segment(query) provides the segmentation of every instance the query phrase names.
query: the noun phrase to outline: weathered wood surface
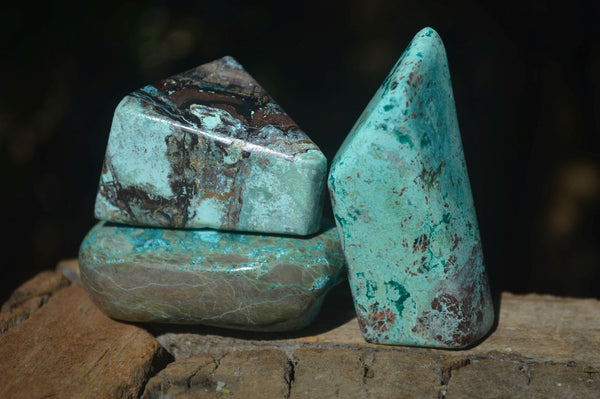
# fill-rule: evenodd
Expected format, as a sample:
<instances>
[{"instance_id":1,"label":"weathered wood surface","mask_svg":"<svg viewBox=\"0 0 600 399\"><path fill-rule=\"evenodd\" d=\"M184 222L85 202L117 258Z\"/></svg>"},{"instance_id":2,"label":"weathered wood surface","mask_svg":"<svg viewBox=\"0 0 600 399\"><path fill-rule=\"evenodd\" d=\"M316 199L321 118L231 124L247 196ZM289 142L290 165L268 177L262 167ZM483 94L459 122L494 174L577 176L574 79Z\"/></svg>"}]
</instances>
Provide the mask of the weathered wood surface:
<instances>
[{"instance_id":1,"label":"weathered wood surface","mask_svg":"<svg viewBox=\"0 0 600 399\"><path fill-rule=\"evenodd\" d=\"M6 311L20 314L19 322L12 321L2 326L5 331L0 337L0 398L85 397L105 398L120 397L136 397L151 374L162 368L171 360L170 356L147 331L134 326L113 321L100 312L89 300L83 288L79 284L64 285L58 272L45 272L19 288L3 307L2 314ZM39 306L14 306L15 302L34 303ZM43 290L35 289L40 286L45 286ZM34 285L30 289L23 288Z\"/></svg>"},{"instance_id":2,"label":"weathered wood surface","mask_svg":"<svg viewBox=\"0 0 600 399\"><path fill-rule=\"evenodd\" d=\"M600 398L600 301L536 295L521 296L504 293L499 300L499 322L494 331L479 344L467 350L456 351L371 345L362 340L347 288L343 285L330 294L318 319L305 330L286 334L246 333L193 326L135 325L114 321L103 315L89 300L82 287L64 278L63 274L76 281L77 265L73 260L59 264L58 271L42 272L16 290L0 311L0 398L73 397L165 398L169 397L354 398L412 397L417 398L502 398L506 397L547 398Z\"/></svg>"}]
</instances>

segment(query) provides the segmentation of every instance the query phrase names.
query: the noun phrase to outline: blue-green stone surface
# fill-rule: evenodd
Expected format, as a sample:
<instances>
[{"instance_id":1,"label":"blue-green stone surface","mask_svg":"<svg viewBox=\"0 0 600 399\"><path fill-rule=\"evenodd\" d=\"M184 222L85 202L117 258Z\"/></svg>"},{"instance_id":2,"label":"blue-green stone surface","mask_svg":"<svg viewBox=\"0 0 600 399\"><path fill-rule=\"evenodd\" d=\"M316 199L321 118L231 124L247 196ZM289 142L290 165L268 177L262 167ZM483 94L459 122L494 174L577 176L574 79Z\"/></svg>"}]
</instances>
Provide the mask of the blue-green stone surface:
<instances>
[{"instance_id":1,"label":"blue-green stone surface","mask_svg":"<svg viewBox=\"0 0 600 399\"><path fill-rule=\"evenodd\" d=\"M493 310L474 205L463 153L446 55L441 39L433 29L425 28L417 34L374 96L349 134L333 160L328 182L334 211L348 265L348 275L363 336L371 343L453 348L465 347L484 336L493 324Z\"/></svg>"},{"instance_id":2,"label":"blue-green stone surface","mask_svg":"<svg viewBox=\"0 0 600 399\"><path fill-rule=\"evenodd\" d=\"M321 151L254 79L232 57L225 57L132 92L121 101L115 110L95 205L95 216L101 220L144 226L179 228L209 227L227 230L304 235L315 233L319 228L325 189L327 161Z\"/></svg>"},{"instance_id":3,"label":"blue-green stone surface","mask_svg":"<svg viewBox=\"0 0 600 399\"><path fill-rule=\"evenodd\" d=\"M100 222L86 236L81 246L79 256L81 279L91 299L110 317L127 321L198 324L236 329L260 331L281 331L299 329L308 324L318 313L326 293L345 276L344 258L335 226L324 228L316 235L304 237L230 233L207 229L187 230L131 227L112 223Z\"/></svg>"}]
</instances>

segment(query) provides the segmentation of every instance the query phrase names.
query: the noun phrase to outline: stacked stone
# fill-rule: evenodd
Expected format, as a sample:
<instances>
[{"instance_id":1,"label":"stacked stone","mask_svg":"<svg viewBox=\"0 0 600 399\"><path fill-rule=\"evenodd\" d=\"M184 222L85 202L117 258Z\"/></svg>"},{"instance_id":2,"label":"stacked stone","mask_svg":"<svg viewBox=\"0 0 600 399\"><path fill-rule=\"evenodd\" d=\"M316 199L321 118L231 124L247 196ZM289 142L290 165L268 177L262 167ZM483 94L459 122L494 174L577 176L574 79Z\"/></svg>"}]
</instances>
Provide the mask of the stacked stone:
<instances>
[{"instance_id":1,"label":"stacked stone","mask_svg":"<svg viewBox=\"0 0 600 399\"><path fill-rule=\"evenodd\" d=\"M327 166L326 159L320 150L249 74L232 57L225 57L135 91L122 100L115 111L96 200L95 215L101 222L92 228L82 243L79 258L82 282L92 300L109 316L126 321L197 324L257 331L281 331L302 328L315 317L328 290L344 276L344 259L335 227L321 223Z\"/></svg>"}]
</instances>

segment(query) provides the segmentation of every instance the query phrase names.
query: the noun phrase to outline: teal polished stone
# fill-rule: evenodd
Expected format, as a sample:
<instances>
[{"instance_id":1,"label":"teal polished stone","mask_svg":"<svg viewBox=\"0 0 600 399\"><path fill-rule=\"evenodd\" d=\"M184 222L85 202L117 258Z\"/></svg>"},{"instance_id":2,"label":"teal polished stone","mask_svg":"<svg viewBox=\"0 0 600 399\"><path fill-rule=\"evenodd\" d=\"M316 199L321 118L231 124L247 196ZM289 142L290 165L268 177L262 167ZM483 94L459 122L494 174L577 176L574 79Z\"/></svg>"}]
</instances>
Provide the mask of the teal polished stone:
<instances>
[{"instance_id":1,"label":"teal polished stone","mask_svg":"<svg viewBox=\"0 0 600 399\"><path fill-rule=\"evenodd\" d=\"M433 29L425 28L417 34L374 96L349 134L333 160L328 182L335 216L348 266L348 275L363 336L370 342L385 344L453 348L465 347L483 337L492 326L494 315L474 205L464 158L445 51L441 39Z\"/></svg>"},{"instance_id":2,"label":"teal polished stone","mask_svg":"<svg viewBox=\"0 0 600 399\"><path fill-rule=\"evenodd\" d=\"M232 57L225 57L132 92L121 101L115 110L95 205L95 216L101 220L144 226L179 228L209 227L224 230L303 235L315 233L319 228L325 189L327 161L321 151L254 79Z\"/></svg>"},{"instance_id":3,"label":"teal polished stone","mask_svg":"<svg viewBox=\"0 0 600 399\"><path fill-rule=\"evenodd\" d=\"M131 227L112 223L100 222L87 234L80 248L79 257L81 280L93 302L110 317L126 321L197 324L243 330L264 331L281 331L298 329L307 325L318 313L326 293L345 276L344 259L335 226L326 228L314 236L302 237L231 233L206 229L188 230Z\"/></svg>"}]
</instances>

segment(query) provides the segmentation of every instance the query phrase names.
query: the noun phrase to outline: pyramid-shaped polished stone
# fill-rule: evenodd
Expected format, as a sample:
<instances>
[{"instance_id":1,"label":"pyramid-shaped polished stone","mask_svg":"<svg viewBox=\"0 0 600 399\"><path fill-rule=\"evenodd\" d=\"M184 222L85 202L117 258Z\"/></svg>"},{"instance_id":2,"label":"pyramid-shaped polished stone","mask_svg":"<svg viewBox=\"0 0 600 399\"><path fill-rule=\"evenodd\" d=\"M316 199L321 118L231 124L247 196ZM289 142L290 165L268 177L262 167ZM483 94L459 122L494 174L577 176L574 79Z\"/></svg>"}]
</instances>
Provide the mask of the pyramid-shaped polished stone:
<instances>
[{"instance_id":1,"label":"pyramid-shaped polished stone","mask_svg":"<svg viewBox=\"0 0 600 399\"><path fill-rule=\"evenodd\" d=\"M385 344L456 348L465 347L485 335L493 323L493 308L484 264L479 232L462 147L445 51L441 39L433 29L425 28L417 34L364 111L333 160L328 181L335 215L348 265L350 283L363 336L370 342Z\"/></svg>"},{"instance_id":2,"label":"pyramid-shaped polished stone","mask_svg":"<svg viewBox=\"0 0 600 399\"><path fill-rule=\"evenodd\" d=\"M135 91L122 100L115 111L95 206L95 216L101 220L145 226L184 228L207 227L229 230L306 235L316 232L319 228L326 177L327 162L322 152L242 67L232 57L225 57Z\"/></svg>"},{"instance_id":3,"label":"pyramid-shaped polished stone","mask_svg":"<svg viewBox=\"0 0 600 399\"><path fill-rule=\"evenodd\" d=\"M108 316L126 321L198 324L236 329L260 331L279 331L299 329L308 324L318 313L326 293L345 276L344 258L335 226L331 225L314 236L298 237L220 232L208 229L188 230L131 227L112 223L100 222L86 236L81 246L79 256L81 279L91 298Z\"/></svg>"}]
</instances>

